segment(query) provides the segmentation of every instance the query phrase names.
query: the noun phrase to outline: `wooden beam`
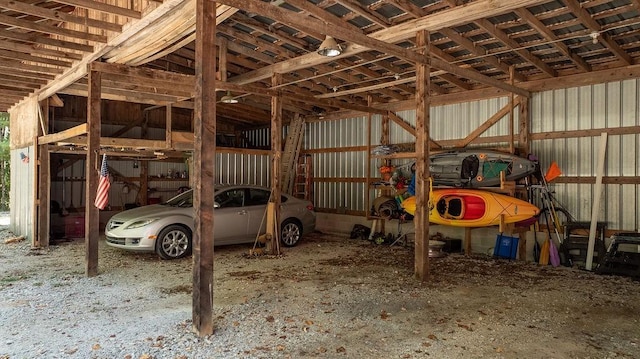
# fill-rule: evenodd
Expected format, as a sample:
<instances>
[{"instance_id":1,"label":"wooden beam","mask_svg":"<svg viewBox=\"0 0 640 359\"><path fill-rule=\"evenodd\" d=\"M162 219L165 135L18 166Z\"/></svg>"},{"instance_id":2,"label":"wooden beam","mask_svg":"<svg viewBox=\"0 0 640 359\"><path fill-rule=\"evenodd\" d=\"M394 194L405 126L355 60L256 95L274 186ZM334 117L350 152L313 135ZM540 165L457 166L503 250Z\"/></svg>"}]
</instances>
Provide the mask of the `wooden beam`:
<instances>
[{"instance_id":1,"label":"wooden beam","mask_svg":"<svg viewBox=\"0 0 640 359\"><path fill-rule=\"evenodd\" d=\"M565 56L570 59L573 63L586 72L591 72L591 66L579 56L571 51L568 46L561 41L558 41L559 39L551 29L550 29L541 21L527 9L521 8L514 11L523 20L554 46Z\"/></svg>"},{"instance_id":2,"label":"wooden beam","mask_svg":"<svg viewBox=\"0 0 640 359\"><path fill-rule=\"evenodd\" d=\"M82 58L82 54L77 53L51 49L40 46L35 46L26 44L22 44L12 41L0 41L0 49L12 51L34 55L39 55L55 57L61 59L75 60L79 60Z\"/></svg>"},{"instance_id":3,"label":"wooden beam","mask_svg":"<svg viewBox=\"0 0 640 359\"><path fill-rule=\"evenodd\" d=\"M137 19L143 18L141 12L137 11L131 9L113 5L108 4L103 2L88 0L55 0L57 2L74 6L87 9L99 11L104 13L108 15L116 15L123 16L128 18Z\"/></svg>"},{"instance_id":4,"label":"wooden beam","mask_svg":"<svg viewBox=\"0 0 640 359\"><path fill-rule=\"evenodd\" d=\"M166 140L152 140L129 138L122 138L100 137L100 143L102 147L109 147L131 149L165 149ZM85 146L87 143L87 136L81 135L58 142Z\"/></svg>"},{"instance_id":5,"label":"wooden beam","mask_svg":"<svg viewBox=\"0 0 640 359\"><path fill-rule=\"evenodd\" d=\"M455 147L465 147L504 117L510 113L512 105L508 104L503 107L497 112L463 139L458 142ZM514 102L513 106L517 106L519 104L520 98L516 98Z\"/></svg>"},{"instance_id":6,"label":"wooden beam","mask_svg":"<svg viewBox=\"0 0 640 359\"><path fill-rule=\"evenodd\" d=\"M92 71L89 67L89 94L87 102L87 114L88 134L86 143L87 147L86 160L86 177L85 198L87 199L85 209L85 273L87 277L92 277L98 275L98 254L99 232L99 210L93 205L96 199L99 179L98 160L97 160L100 147L101 127L101 101L100 90L101 74L97 71Z\"/></svg>"},{"instance_id":7,"label":"wooden beam","mask_svg":"<svg viewBox=\"0 0 640 359\"><path fill-rule=\"evenodd\" d=\"M196 17L195 70L196 76L194 118L194 178L195 186L193 202L195 217L193 243L193 254L194 258L193 275L192 314L193 328L198 335L202 337L213 334L213 286L214 264L214 189L216 146L216 76L215 72L216 52L215 36L216 32L216 2L207 0L196 0Z\"/></svg>"},{"instance_id":8,"label":"wooden beam","mask_svg":"<svg viewBox=\"0 0 640 359\"><path fill-rule=\"evenodd\" d=\"M493 16L507 12L517 8L535 5L546 2L543 0L480 0L458 7L445 10L378 31L367 36L388 43L394 43L413 38L415 32L421 30L436 31L442 28L458 26L479 19ZM341 55L331 58L320 56L314 52L268 66L231 78L230 82L244 84L267 79L273 72L287 73L352 56L370 49L359 45L348 46ZM242 8L246 8L242 4L238 4ZM337 38L344 38L343 34Z\"/></svg>"},{"instance_id":9,"label":"wooden beam","mask_svg":"<svg viewBox=\"0 0 640 359\"><path fill-rule=\"evenodd\" d=\"M86 75L87 71L87 65L93 61L101 57L113 49L121 45L148 27L163 16L172 11L177 6L183 2L183 0L164 0L162 4L156 7L151 11L145 14L144 18L132 23L128 24L119 35L109 39L108 43L103 45L97 45L96 49L92 50L90 55L85 56L83 60L79 61L72 67L68 69L54 81L49 83L37 92L38 100L46 98L58 92Z\"/></svg>"},{"instance_id":10,"label":"wooden beam","mask_svg":"<svg viewBox=\"0 0 640 359\"><path fill-rule=\"evenodd\" d=\"M511 38L504 32L488 20L484 19L479 19L475 21L475 23L489 33L496 39L504 44L509 48L514 49L514 52L530 63L532 64L545 74L551 77L557 77L557 72L527 50L523 49L521 45Z\"/></svg>"},{"instance_id":11,"label":"wooden beam","mask_svg":"<svg viewBox=\"0 0 640 359\"><path fill-rule=\"evenodd\" d=\"M81 135L86 134L88 129L88 123L84 123L62 131L56 133L40 136L38 139L38 144L40 145L59 142Z\"/></svg>"},{"instance_id":12,"label":"wooden beam","mask_svg":"<svg viewBox=\"0 0 640 359\"><path fill-rule=\"evenodd\" d=\"M8 15L0 14L0 23L9 26L22 28L22 29L34 31L45 34L53 34L69 38L73 38L81 40L102 43L108 42L106 36L87 33L54 26L16 18Z\"/></svg>"},{"instance_id":13,"label":"wooden beam","mask_svg":"<svg viewBox=\"0 0 640 359\"><path fill-rule=\"evenodd\" d=\"M430 176L429 165L429 147L428 142L430 135L430 102L429 87L430 83L429 66L425 64L416 64L416 94L415 98L416 104L416 170L415 174L416 188L416 208L414 220L415 230L415 254L414 273L416 278L422 281L428 280L430 276L429 249L429 202L430 194L428 181ZM425 31L417 31L416 44L422 53L428 56L429 42L429 33Z\"/></svg>"},{"instance_id":14,"label":"wooden beam","mask_svg":"<svg viewBox=\"0 0 640 359\"><path fill-rule=\"evenodd\" d=\"M425 60L416 55L413 51L405 48L370 37L358 31L352 31L344 27L338 28L320 20L312 17L304 16L298 13L265 3L260 0L221 0L218 2L231 6L248 11L254 12L299 29L303 31L312 33L319 32L340 39L346 39L362 46L375 49L413 62L421 62Z\"/></svg>"},{"instance_id":15,"label":"wooden beam","mask_svg":"<svg viewBox=\"0 0 640 359\"><path fill-rule=\"evenodd\" d=\"M230 91L250 93L263 96L279 96L283 98L283 100L291 100L298 101L325 106L340 108L350 109L367 113L386 114L386 111L359 105L346 103L342 101L330 99L323 99L311 96L297 94L278 89L269 89L251 85L240 85L228 82L224 83L221 82L216 85L218 90L226 90Z\"/></svg>"},{"instance_id":16,"label":"wooden beam","mask_svg":"<svg viewBox=\"0 0 640 359\"><path fill-rule=\"evenodd\" d=\"M425 63L427 59L413 51L376 38L368 36L357 31L352 31L345 28L337 28L314 18L303 16L295 12L282 9L276 6L270 5L259 0L221 0L220 2L230 6L261 14L304 31L319 31L324 34L338 38L346 38L362 47L379 51L416 63ZM431 60L430 66L488 85L496 87L527 97L531 96L526 91L471 70L452 65L444 61L435 58ZM315 54L318 58L322 56Z\"/></svg>"},{"instance_id":17,"label":"wooden beam","mask_svg":"<svg viewBox=\"0 0 640 359\"><path fill-rule=\"evenodd\" d=\"M476 45L475 43L452 29L448 28L444 28L438 31L447 37L452 41L481 59L481 60L490 64L507 74L509 73L509 66L505 63L501 61L495 56L490 56L487 51L481 46ZM524 81L526 80L524 76L516 72L515 76L518 81ZM443 58L443 60L453 62L456 60L454 59L449 60ZM433 49L438 47L432 46Z\"/></svg>"},{"instance_id":18,"label":"wooden beam","mask_svg":"<svg viewBox=\"0 0 640 359\"><path fill-rule=\"evenodd\" d=\"M610 50L613 54L627 65L631 65L635 62L628 53L618 45L616 41L613 39L606 32L601 32L602 28L600 25L591 15L577 0L563 0L568 9L589 29L599 34L598 38L601 43Z\"/></svg>"},{"instance_id":19,"label":"wooden beam","mask_svg":"<svg viewBox=\"0 0 640 359\"><path fill-rule=\"evenodd\" d=\"M54 39L45 34L37 33L38 32L25 33L0 29L0 37L10 39L31 43L38 45L47 45L55 47L89 53L94 51L94 47L93 46L64 40Z\"/></svg>"},{"instance_id":20,"label":"wooden beam","mask_svg":"<svg viewBox=\"0 0 640 359\"><path fill-rule=\"evenodd\" d=\"M21 2L10 0L0 0L0 7L6 9L43 18L58 21L62 21L70 23L88 26L99 29L120 32L122 29L122 25L105 21L94 19L87 16L86 17L82 17L60 11L54 10L39 6L32 5Z\"/></svg>"},{"instance_id":21,"label":"wooden beam","mask_svg":"<svg viewBox=\"0 0 640 359\"><path fill-rule=\"evenodd\" d=\"M279 224L281 209L281 195L283 183L280 182L283 165L288 166L296 171L298 164L287 163L283 164L281 160L282 158L282 126L282 102L279 96L272 96L271 101L271 127L270 131L271 143L271 200L274 210L272 223L267 222L267 228L272 230L272 235L271 242L269 246L270 254L275 255L280 255L280 235ZM275 88L282 83L282 74L273 74L271 81L271 86ZM292 161L298 157L291 155L289 158ZM294 192L295 190L295 182L294 184ZM295 149L295 146L290 147Z\"/></svg>"}]
</instances>

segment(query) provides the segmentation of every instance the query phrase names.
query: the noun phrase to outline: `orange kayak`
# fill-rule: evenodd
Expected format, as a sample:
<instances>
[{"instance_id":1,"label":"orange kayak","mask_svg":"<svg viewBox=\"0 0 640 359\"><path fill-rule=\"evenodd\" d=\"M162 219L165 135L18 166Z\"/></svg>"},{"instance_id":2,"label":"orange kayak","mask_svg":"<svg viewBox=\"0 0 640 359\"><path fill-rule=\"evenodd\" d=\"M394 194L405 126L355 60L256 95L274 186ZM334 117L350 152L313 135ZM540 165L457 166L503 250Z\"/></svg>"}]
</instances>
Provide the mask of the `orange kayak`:
<instances>
[{"instance_id":1,"label":"orange kayak","mask_svg":"<svg viewBox=\"0 0 640 359\"><path fill-rule=\"evenodd\" d=\"M482 227L499 225L501 216L504 216L504 223L513 223L528 219L538 214L539 210L536 206L525 201L509 196L488 191L469 189L437 189L432 191L431 196L429 219L431 223L462 227ZM416 210L415 195L401 202L401 206L407 213L414 215Z\"/></svg>"}]
</instances>

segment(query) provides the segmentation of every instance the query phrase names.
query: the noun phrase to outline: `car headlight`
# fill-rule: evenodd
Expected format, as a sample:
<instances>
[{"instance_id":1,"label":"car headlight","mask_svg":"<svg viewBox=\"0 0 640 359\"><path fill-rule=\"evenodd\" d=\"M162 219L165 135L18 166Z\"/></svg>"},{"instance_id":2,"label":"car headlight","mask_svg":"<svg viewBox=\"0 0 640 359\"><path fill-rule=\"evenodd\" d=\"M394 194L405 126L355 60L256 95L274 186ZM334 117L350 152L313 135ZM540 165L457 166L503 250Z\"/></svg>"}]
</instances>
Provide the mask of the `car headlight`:
<instances>
[{"instance_id":1,"label":"car headlight","mask_svg":"<svg viewBox=\"0 0 640 359\"><path fill-rule=\"evenodd\" d=\"M141 227L146 226L158 220L157 218L150 218L152 219L148 219L140 220L136 221L127 226L126 229L132 229Z\"/></svg>"}]
</instances>

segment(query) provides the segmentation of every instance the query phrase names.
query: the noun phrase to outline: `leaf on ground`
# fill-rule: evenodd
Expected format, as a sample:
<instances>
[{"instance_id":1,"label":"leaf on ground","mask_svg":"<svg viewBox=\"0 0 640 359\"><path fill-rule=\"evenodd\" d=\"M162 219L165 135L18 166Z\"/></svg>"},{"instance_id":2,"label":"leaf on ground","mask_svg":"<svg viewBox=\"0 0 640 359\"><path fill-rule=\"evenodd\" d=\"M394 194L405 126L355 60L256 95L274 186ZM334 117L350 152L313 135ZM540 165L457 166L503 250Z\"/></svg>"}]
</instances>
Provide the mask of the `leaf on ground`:
<instances>
[{"instance_id":1,"label":"leaf on ground","mask_svg":"<svg viewBox=\"0 0 640 359\"><path fill-rule=\"evenodd\" d=\"M272 316L270 315L265 318L267 322L270 322L271 323L275 321L275 318Z\"/></svg>"},{"instance_id":2,"label":"leaf on ground","mask_svg":"<svg viewBox=\"0 0 640 359\"><path fill-rule=\"evenodd\" d=\"M380 318L384 320L388 319L390 315L389 313L388 313L384 310L382 310L380 314Z\"/></svg>"},{"instance_id":3,"label":"leaf on ground","mask_svg":"<svg viewBox=\"0 0 640 359\"><path fill-rule=\"evenodd\" d=\"M337 353L346 353L346 347L345 349L342 345L340 348L339 346L336 350Z\"/></svg>"},{"instance_id":4,"label":"leaf on ground","mask_svg":"<svg viewBox=\"0 0 640 359\"><path fill-rule=\"evenodd\" d=\"M73 348L72 348L65 350L65 354L71 355L72 354L76 353L78 349L77 347Z\"/></svg>"},{"instance_id":5,"label":"leaf on ground","mask_svg":"<svg viewBox=\"0 0 640 359\"><path fill-rule=\"evenodd\" d=\"M97 350L101 349L101 348L100 344L96 343L97 344L93 344L92 348L93 350Z\"/></svg>"},{"instance_id":6,"label":"leaf on ground","mask_svg":"<svg viewBox=\"0 0 640 359\"><path fill-rule=\"evenodd\" d=\"M432 340L437 340L437 337L433 334L429 334L427 337Z\"/></svg>"}]
</instances>

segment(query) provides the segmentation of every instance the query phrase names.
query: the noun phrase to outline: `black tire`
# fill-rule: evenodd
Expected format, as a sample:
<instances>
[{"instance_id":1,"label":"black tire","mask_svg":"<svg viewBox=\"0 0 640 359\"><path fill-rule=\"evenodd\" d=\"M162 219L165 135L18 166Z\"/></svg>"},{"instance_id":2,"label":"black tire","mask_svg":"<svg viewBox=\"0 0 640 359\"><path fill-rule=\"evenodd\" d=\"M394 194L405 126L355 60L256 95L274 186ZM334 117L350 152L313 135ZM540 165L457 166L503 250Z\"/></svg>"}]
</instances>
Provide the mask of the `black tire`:
<instances>
[{"instance_id":1,"label":"black tire","mask_svg":"<svg viewBox=\"0 0 640 359\"><path fill-rule=\"evenodd\" d=\"M281 242L284 246L289 247L295 246L299 241L302 235L302 227L300 223L292 219L287 219L282 223L281 230Z\"/></svg>"},{"instance_id":2,"label":"black tire","mask_svg":"<svg viewBox=\"0 0 640 359\"><path fill-rule=\"evenodd\" d=\"M191 254L192 250L192 235L189 229L179 225L170 225L162 230L156 240L156 251L161 258L167 260L182 258Z\"/></svg>"}]
</instances>

